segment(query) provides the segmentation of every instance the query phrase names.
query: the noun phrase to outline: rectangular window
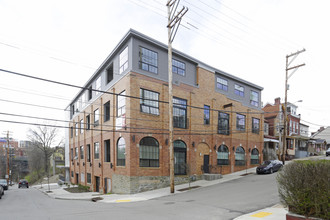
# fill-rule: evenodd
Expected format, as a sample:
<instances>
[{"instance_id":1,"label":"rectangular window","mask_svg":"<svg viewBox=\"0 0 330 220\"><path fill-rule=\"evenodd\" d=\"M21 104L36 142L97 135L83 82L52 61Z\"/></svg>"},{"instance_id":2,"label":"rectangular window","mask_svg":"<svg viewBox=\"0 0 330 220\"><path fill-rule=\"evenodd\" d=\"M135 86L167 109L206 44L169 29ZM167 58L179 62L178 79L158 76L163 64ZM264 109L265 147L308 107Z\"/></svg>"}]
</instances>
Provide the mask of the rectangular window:
<instances>
[{"instance_id":1,"label":"rectangular window","mask_svg":"<svg viewBox=\"0 0 330 220\"><path fill-rule=\"evenodd\" d=\"M222 90L224 91L228 91L228 81L222 78L218 77L217 78L217 88Z\"/></svg>"},{"instance_id":2,"label":"rectangular window","mask_svg":"<svg viewBox=\"0 0 330 220\"><path fill-rule=\"evenodd\" d=\"M251 91L250 98L250 104L254 106L259 107L259 93L254 91Z\"/></svg>"},{"instance_id":3,"label":"rectangular window","mask_svg":"<svg viewBox=\"0 0 330 220\"><path fill-rule=\"evenodd\" d=\"M72 125L70 128L70 137L73 138L73 130L74 130Z\"/></svg>"},{"instance_id":4,"label":"rectangular window","mask_svg":"<svg viewBox=\"0 0 330 220\"><path fill-rule=\"evenodd\" d=\"M126 99L125 94L126 94L124 90L123 92L122 92L118 95L117 96L117 117L119 117L125 115L125 113Z\"/></svg>"},{"instance_id":5,"label":"rectangular window","mask_svg":"<svg viewBox=\"0 0 330 220\"><path fill-rule=\"evenodd\" d=\"M140 48L140 59L139 66L140 64L140 69L154 73L156 73L157 75L158 69L158 54L155 52L145 48L141 47Z\"/></svg>"},{"instance_id":6,"label":"rectangular window","mask_svg":"<svg viewBox=\"0 0 330 220\"><path fill-rule=\"evenodd\" d=\"M107 75L106 80L107 84L110 83L113 79L113 63L109 64L111 65L106 69L106 77Z\"/></svg>"},{"instance_id":7,"label":"rectangular window","mask_svg":"<svg viewBox=\"0 0 330 220\"><path fill-rule=\"evenodd\" d=\"M75 123L75 136L78 136L78 123Z\"/></svg>"},{"instance_id":8,"label":"rectangular window","mask_svg":"<svg viewBox=\"0 0 330 220\"><path fill-rule=\"evenodd\" d=\"M187 101L183 99L177 98L173 98L173 126L177 128L187 128Z\"/></svg>"},{"instance_id":9,"label":"rectangular window","mask_svg":"<svg viewBox=\"0 0 330 220\"><path fill-rule=\"evenodd\" d=\"M236 116L236 129L240 131L245 131L245 115L237 114L236 113L237 118Z\"/></svg>"},{"instance_id":10,"label":"rectangular window","mask_svg":"<svg viewBox=\"0 0 330 220\"><path fill-rule=\"evenodd\" d=\"M95 94L97 95L101 92L98 92L101 90L101 76L100 76L96 79L95 84L95 89L98 90L100 90L98 91L96 91Z\"/></svg>"},{"instance_id":11,"label":"rectangular window","mask_svg":"<svg viewBox=\"0 0 330 220\"><path fill-rule=\"evenodd\" d=\"M99 109L95 109L97 110L94 110L94 126L98 126L99 124Z\"/></svg>"},{"instance_id":12,"label":"rectangular window","mask_svg":"<svg viewBox=\"0 0 330 220\"><path fill-rule=\"evenodd\" d=\"M86 118L86 130L90 130L90 115L87 115Z\"/></svg>"},{"instance_id":13,"label":"rectangular window","mask_svg":"<svg viewBox=\"0 0 330 220\"><path fill-rule=\"evenodd\" d=\"M229 135L230 131L229 122L229 114L221 112L219 112L218 117L218 133L220 134Z\"/></svg>"},{"instance_id":14,"label":"rectangular window","mask_svg":"<svg viewBox=\"0 0 330 220\"><path fill-rule=\"evenodd\" d=\"M74 157L73 152L73 148L71 148L70 151L70 157L71 161L72 161Z\"/></svg>"},{"instance_id":15,"label":"rectangular window","mask_svg":"<svg viewBox=\"0 0 330 220\"><path fill-rule=\"evenodd\" d=\"M185 63L182 62L174 59L172 59L172 72L182 76L185 76Z\"/></svg>"},{"instance_id":16,"label":"rectangular window","mask_svg":"<svg viewBox=\"0 0 330 220\"><path fill-rule=\"evenodd\" d=\"M157 115L159 115L159 93L143 89L140 89L140 108L141 112Z\"/></svg>"},{"instance_id":17,"label":"rectangular window","mask_svg":"<svg viewBox=\"0 0 330 220\"><path fill-rule=\"evenodd\" d=\"M244 87L243 87L239 85L235 84L235 89L234 90L235 94L239 96L244 97Z\"/></svg>"},{"instance_id":18,"label":"rectangular window","mask_svg":"<svg viewBox=\"0 0 330 220\"><path fill-rule=\"evenodd\" d=\"M91 162L91 151L90 144L87 144L87 149L85 150L87 150L86 154L87 160L87 162Z\"/></svg>"},{"instance_id":19,"label":"rectangular window","mask_svg":"<svg viewBox=\"0 0 330 220\"><path fill-rule=\"evenodd\" d=\"M104 162L111 162L110 153L110 139L106 140L104 142Z\"/></svg>"},{"instance_id":20,"label":"rectangular window","mask_svg":"<svg viewBox=\"0 0 330 220\"><path fill-rule=\"evenodd\" d=\"M96 142L94 144L94 159L99 159L100 153L99 144L100 143Z\"/></svg>"},{"instance_id":21,"label":"rectangular window","mask_svg":"<svg viewBox=\"0 0 330 220\"><path fill-rule=\"evenodd\" d=\"M206 105L204 105L204 123L205 125L209 125L210 123L210 106Z\"/></svg>"},{"instance_id":22,"label":"rectangular window","mask_svg":"<svg viewBox=\"0 0 330 220\"><path fill-rule=\"evenodd\" d=\"M75 147L75 157L74 158L75 160L78 159L78 147Z\"/></svg>"},{"instance_id":23,"label":"rectangular window","mask_svg":"<svg viewBox=\"0 0 330 220\"><path fill-rule=\"evenodd\" d=\"M85 182L85 177L84 173L81 173L80 177L81 175L81 181L82 183Z\"/></svg>"},{"instance_id":24,"label":"rectangular window","mask_svg":"<svg viewBox=\"0 0 330 220\"><path fill-rule=\"evenodd\" d=\"M80 146L80 159L84 159L84 147L82 146Z\"/></svg>"},{"instance_id":25,"label":"rectangular window","mask_svg":"<svg viewBox=\"0 0 330 220\"><path fill-rule=\"evenodd\" d=\"M89 173L87 173L87 183L90 184L91 184L91 174Z\"/></svg>"},{"instance_id":26,"label":"rectangular window","mask_svg":"<svg viewBox=\"0 0 330 220\"><path fill-rule=\"evenodd\" d=\"M82 118L80 121L80 132L82 135L84 128L84 123Z\"/></svg>"},{"instance_id":27,"label":"rectangular window","mask_svg":"<svg viewBox=\"0 0 330 220\"><path fill-rule=\"evenodd\" d=\"M108 121L109 119L110 121L110 101L109 101L105 103L104 106L104 122Z\"/></svg>"},{"instance_id":28,"label":"rectangular window","mask_svg":"<svg viewBox=\"0 0 330 220\"><path fill-rule=\"evenodd\" d=\"M123 73L128 67L128 47L127 47L120 53L119 58L119 74Z\"/></svg>"},{"instance_id":29,"label":"rectangular window","mask_svg":"<svg viewBox=\"0 0 330 220\"><path fill-rule=\"evenodd\" d=\"M92 99L92 93L93 95L92 91L93 93L92 88L92 84L88 89L88 101Z\"/></svg>"},{"instance_id":30,"label":"rectangular window","mask_svg":"<svg viewBox=\"0 0 330 220\"><path fill-rule=\"evenodd\" d=\"M259 134L260 126L260 119L254 118L252 118L252 133Z\"/></svg>"}]
</instances>

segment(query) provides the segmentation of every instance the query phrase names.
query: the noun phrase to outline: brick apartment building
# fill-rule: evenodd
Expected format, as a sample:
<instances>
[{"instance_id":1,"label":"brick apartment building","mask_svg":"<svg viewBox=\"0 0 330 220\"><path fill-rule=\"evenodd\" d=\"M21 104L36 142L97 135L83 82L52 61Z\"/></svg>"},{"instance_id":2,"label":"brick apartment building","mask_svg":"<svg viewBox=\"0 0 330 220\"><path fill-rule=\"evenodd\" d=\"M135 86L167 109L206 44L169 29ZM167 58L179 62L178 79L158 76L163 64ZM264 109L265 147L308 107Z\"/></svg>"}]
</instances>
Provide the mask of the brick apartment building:
<instances>
[{"instance_id":1,"label":"brick apartment building","mask_svg":"<svg viewBox=\"0 0 330 220\"><path fill-rule=\"evenodd\" d=\"M134 193L169 186L168 95L168 68L167 45L159 42L134 30L130 30L75 97L68 107L70 111L70 120L68 132L68 142L70 158L70 182L90 186L93 191L120 193ZM181 52L173 50L173 104L175 175L175 182L179 183L187 180L188 176L194 175L198 178L204 173L224 174L242 170L260 163L262 159L261 154L263 146L263 116L261 108L261 87L207 65Z\"/></svg>"}]
</instances>

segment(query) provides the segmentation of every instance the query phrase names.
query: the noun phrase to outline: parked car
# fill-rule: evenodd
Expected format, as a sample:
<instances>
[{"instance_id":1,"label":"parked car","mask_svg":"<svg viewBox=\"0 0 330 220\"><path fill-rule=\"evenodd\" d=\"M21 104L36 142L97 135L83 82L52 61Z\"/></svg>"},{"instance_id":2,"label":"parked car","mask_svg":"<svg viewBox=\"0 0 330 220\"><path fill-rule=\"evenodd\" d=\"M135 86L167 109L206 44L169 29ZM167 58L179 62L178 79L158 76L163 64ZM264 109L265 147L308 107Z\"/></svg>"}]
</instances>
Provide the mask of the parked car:
<instances>
[{"instance_id":1,"label":"parked car","mask_svg":"<svg viewBox=\"0 0 330 220\"><path fill-rule=\"evenodd\" d=\"M24 187L29 188L29 185L27 180L23 179L19 181L18 188Z\"/></svg>"},{"instance_id":2,"label":"parked car","mask_svg":"<svg viewBox=\"0 0 330 220\"><path fill-rule=\"evenodd\" d=\"M256 168L256 172L257 174L270 173L270 174L277 171L283 167L283 165L282 161L276 160L266 160L268 161L264 161L261 165Z\"/></svg>"},{"instance_id":3,"label":"parked car","mask_svg":"<svg viewBox=\"0 0 330 220\"><path fill-rule=\"evenodd\" d=\"M326 156L329 156L330 154L330 147L329 147L326 152Z\"/></svg>"},{"instance_id":4,"label":"parked car","mask_svg":"<svg viewBox=\"0 0 330 220\"><path fill-rule=\"evenodd\" d=\"M2 186L4 190L8 190L8 186L7 181L6 179L0 179L0 185Z\"/></svg>"},{"instance_id":5,"label":"parked car","mask_svg":"<svg viewBox=\"0 0 330 220\"><path fill-rule=\"evenodd\" d=\"M2 186L0 184L0 200L2 197L3 194L4 196L4 190Z\"/></svg>"}]
</instances>

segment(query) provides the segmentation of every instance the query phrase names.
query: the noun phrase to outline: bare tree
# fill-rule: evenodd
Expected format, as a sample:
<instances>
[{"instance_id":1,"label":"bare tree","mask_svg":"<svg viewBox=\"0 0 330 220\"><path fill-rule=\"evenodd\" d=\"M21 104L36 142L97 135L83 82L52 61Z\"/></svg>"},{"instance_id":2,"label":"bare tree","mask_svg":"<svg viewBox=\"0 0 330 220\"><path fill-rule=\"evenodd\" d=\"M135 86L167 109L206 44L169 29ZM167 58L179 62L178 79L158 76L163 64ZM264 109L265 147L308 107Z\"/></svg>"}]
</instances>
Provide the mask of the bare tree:
<instances>
[{"instance_id":1,"label":"bare tree","mask_svg":"<svg viewBox=\"0 0 330 220\"><path fill-rule=\"evenodd\" d=\"M34 182L41 179L45 171L44 170L44 155L42 151L37 147L33 145L28 149L27 153L29 166L31 179L30 181ZM42 185L42 180L41 183Z\"/></svg>"},{"instance_id":2,"label":"bare tree","mask_svg":"<svg viewBox=\"0 0 330 220\"><path fill-rule=\"evenodd\" d=\"M34 129L29 129L29 133L28 137L35 147L42 151L43 155L44 163L44 170L48 180L48 191L50 191L49 180L50 175L49 170L50 164L49 162L50 158L54 151L54 148L51 148L55 146L55 141L57 141L57 132L58 132L57 128L54 128L46 126L38 126ZM61 141L56 145L60 145Z\"/></svg>"}]
</instances>

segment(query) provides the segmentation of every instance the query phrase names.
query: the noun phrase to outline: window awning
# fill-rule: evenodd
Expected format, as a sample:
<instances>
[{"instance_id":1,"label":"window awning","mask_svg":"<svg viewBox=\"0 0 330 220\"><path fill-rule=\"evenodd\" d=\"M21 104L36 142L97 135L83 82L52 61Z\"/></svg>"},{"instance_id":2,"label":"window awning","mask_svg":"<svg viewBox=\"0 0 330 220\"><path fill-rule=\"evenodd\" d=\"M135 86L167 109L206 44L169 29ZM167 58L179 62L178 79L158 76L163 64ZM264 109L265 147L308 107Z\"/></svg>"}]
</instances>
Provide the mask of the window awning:
<instances>
[{"instance_id":1,"label":"window awning","mask_svg":"<svg viewBox=\"0 0 330 220\"><path fill-rule=\"evenodd\" d=\"M267 138L264 138L264 142L270 142L279 143L279 140Z\"/></svg>"}]
</instances>

